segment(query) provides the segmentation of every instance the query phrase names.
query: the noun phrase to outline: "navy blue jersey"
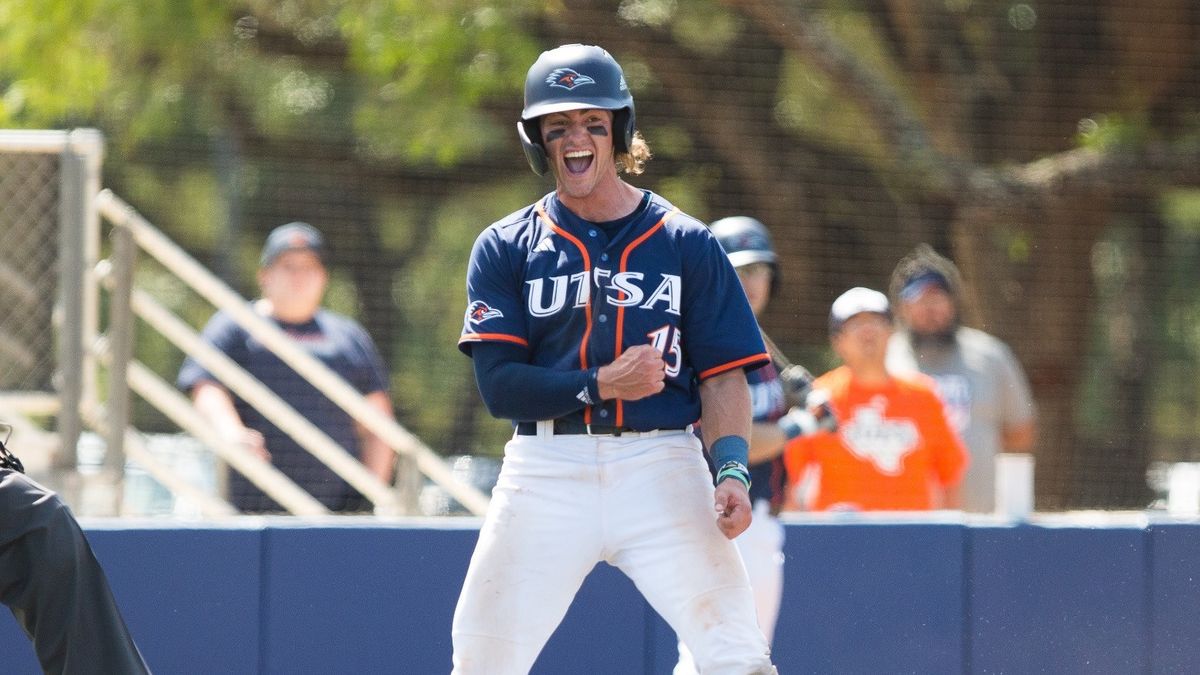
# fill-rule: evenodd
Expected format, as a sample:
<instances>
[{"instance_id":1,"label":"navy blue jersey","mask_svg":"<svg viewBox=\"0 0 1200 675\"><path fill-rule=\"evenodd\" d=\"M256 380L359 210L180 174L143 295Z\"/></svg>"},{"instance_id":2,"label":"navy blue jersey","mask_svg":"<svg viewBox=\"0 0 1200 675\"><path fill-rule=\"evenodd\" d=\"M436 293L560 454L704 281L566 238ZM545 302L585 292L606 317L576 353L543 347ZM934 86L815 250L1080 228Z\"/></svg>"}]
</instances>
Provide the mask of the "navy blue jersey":
<instances>
[{"instance_id":1,"label":"navy blue jersey","mask_svg":"<svg viewBox=\"0 0 1200 675\"><path fill-rule=\"evenodd\" d=\"M768 423L777 421L787 412L787 406L783 386L776 369L772 363L747 374L750 389L753 421L757 423L763 422ZM777 457L772 460L757 463L750 466L752 484L750 491L751 500L765 499L771 501L783 497L783 489L786 484L783 457Z\"/></svg>"},{"instance_id":2,"label":"navy blue jersey","mask_svg":"<svg viewBox=\"0 0 1200 675\"><path fill-rule=\"evenodd\" d=\"M610 239L603 229L571 213L552 193L537 203L512 214L486 229L475 242L467 275L468 306L458 346L469 355L472 343L483 341L507 342L527 347L532 365L559 370L586 370L609 364L632 345L651 344L662 351L667 365L664 391L639 401L581 401L580 409L567 417L588 423L622 426L637 430L683 427L700 419L699 382L736 368L751 370L770 362L741 285L723 250L705 226L649 191L649 206Z\"/></svg>"},{"instance_id":3,"label":"navy blue jersey","mask_svg":"<svg viewBox=\"0 0 1200 675\"><path fill-rule=\"evenodd\" d=\"M205 341L219 349L349 452L362 459L355 420L223 312L217 312L201 332ZM275 320L276 325L296 341L307 351L345 379L362 394L388 390L386 371L373 342L362 327L351 319L322 309L312 320L298 325ZM236 410L244 425L263 434L272 464L330 509L335 511L369 509L369 505L357 491L268 420L257 410L231 392ZM248 511L273 511L281 508L238 472L231 472L229 478L230 501L240 509ZM194 360L189 358L183 363L176 384L186 392L203 380L217 381L215 377Z\"/></svg>"}]
</instances>

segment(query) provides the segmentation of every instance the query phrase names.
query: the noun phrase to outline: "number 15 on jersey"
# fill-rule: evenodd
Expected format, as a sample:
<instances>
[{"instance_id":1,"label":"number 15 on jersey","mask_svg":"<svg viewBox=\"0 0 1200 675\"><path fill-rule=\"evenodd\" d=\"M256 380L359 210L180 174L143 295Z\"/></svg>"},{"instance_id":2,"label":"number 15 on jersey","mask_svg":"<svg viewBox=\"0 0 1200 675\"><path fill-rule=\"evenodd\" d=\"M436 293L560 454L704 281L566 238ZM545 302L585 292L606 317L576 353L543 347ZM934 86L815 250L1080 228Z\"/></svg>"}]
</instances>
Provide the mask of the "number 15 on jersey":
<instances>
[{"instance_id":1,"label":"number 15 on jersey","mask_svg":"<svg viewBox=\"0 0 1200 675\"><path fill-rule=\"evenodd\" d=\"M647 334L653 347L661 352L666 363L665 374L671 378L679 375L682 363L681 333L678 328L668 324Z\"/></svg>"}]
</instances>

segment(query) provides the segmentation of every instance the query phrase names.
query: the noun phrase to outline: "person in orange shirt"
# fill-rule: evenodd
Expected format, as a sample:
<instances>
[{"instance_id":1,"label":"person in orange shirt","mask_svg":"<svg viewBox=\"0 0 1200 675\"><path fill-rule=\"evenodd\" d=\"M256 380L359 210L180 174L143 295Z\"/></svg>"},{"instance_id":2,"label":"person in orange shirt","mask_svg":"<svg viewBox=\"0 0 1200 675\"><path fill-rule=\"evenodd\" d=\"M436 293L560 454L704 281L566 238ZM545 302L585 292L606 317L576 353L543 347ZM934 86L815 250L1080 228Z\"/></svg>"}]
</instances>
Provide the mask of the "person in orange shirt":
<instances>
[{"instance_id":1,"label":"person in orange shirt","mask_svg":"<svg viewBox=\"0 0 1200 675\"><path fill-rule=\"evenodd\" d=\"M892 332L892 319L886 295L860 286L846 291L833 303L830 316L831 345L844 364L816 379L813 393L825 395L841 424L836 431L801 436L789 442L784 454L792 493L810 468L817 472L804 497L803 507L809 510L922 510L958 507L957 488L968 462L967 450L948 422L933 381L921 374L901 375L888 372L885 361L888 340Z\"/></svg>"}]
</instances>

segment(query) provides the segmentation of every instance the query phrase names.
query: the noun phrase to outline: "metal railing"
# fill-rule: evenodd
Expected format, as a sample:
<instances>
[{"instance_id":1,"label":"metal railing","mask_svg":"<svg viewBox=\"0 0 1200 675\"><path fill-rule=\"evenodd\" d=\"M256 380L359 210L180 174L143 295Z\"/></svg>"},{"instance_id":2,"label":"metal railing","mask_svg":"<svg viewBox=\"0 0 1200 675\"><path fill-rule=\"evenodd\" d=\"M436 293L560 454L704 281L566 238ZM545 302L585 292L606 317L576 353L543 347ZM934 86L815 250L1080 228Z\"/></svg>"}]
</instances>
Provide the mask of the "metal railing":
<instances>
[{"instance_id":1,"label":"metal railing","mask_svg":"<svg viewBox=\"0 0 1200 675\"><path fill-rule=\"evenodd\" d=\"M137 285L134 273L139 252L146 252L207 301L223 311L338 406L474 515L485 512L489 499L475 487L460 481L442 458L394 420L370 405L352 386L250 308L250 304L110 191L99 189L104 137L96 130L65 131L0 131L0 158L45 154L55 167L33 180L17 166L0 178L23 179L13 192L25 191L54 211L52 224L42 226L57 238L54 264L42 264L38 269L55 268L54 336L48 328L29 342L55 340L53 390L0 390L0 412L34 437L32 417L55 416L57 434L36 433L42 447L46 438L57 438L52 452L56 486L70 503L79 499L77 443L84 425L105 437L105 457L100 479L113 487L112 513L120 512L120 485L127 456L170 492L195 504L202 515L217 517L237 512L228 502L205 491L148 451L140 433L129 425L129 395L136 394L296 516L327 514L327 509L267 461L240 446L223 441L185 396L133 357L133 325L138 318L199 363L373 503L377 515L399 515L415 510L346 450L220 352L203 342L197 332ZM0 264L0 289L45 307L48 299L27 284L27 271ZM108 260L101 260L102 219L111 225L112 251ZM100 290L108 292L108 334L100 334ZM98 392L98 367L108 368L107 392ZM20 233L30 218L21 213L6 233Z\"/></svg>"},{"instance_id":2,"label":"metal railing","mask_svg":"<svg viewBox=\"0 0 1200 675\"><path fill-rule=\"evenodd\" d=\"M248 301L227 286L112 192L106 189L97 196L97 206L104 219L114 227L114 236L125 230L135 244L218 309L226 312L243 328L364 427L379 437L400 456L414 459L417 469L476 515L485 513L489 499L477 489L457 479L441 457L392 419L369 404L363 396L332 370L299 346L278 327L255 312ZM373 503L378 514L397 514L403 511L393 491L327 435L219 351L204 343L195 331L144 291L130 286L128 303L110 302L113 311L130 311L131 317L111 316L111 325L129 324L135 315L195 360ZM174 406L171 413L164 409L165 391L151 392L145 367L131 361L127 378L129 386L194 434L292 513L309 513L322 506L302 503L269 464L244 456L198 429L205 423L191 407ZM115 258L98 267L98 274L114 289L133 262L131 254L123 260ZM112 361L111 369L117 374L128 366ZM113 252L126 249L117 244Z\"/></svg>"}]
</instances>

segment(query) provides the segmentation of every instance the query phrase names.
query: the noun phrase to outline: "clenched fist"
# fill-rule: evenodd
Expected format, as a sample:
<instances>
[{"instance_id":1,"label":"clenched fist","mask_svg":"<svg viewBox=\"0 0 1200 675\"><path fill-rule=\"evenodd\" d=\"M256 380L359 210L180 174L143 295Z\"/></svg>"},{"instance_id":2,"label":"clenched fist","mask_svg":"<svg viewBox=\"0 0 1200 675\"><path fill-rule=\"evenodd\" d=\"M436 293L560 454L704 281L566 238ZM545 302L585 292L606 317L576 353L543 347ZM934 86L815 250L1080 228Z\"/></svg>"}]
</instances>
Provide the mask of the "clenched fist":
<instances>
[{"instance_id":1,"label":"clenched fist","mask_svg":"<svg viewBox=\"0 0 1200 675\"><path fill-rule=\"evenodd\" d=\"M748 528L752 520L751 505L746 487L736 479L728 479L720 482L716 487L714 495L714 505L717 515L717 526L727 538L734 539Z\"/></svg>"},{"instance_id":2,"label":"clenched fist","mask_svg":"<svg viewBox=\"0 0 1200 675\"><path fill-rule=\"evenodd\" d=\"M617 399L633 401L658 393L664 388L665 369L666 365L660 352L651 345L646 344L635 346L624 352L613 362L600 368L597 373L597 380L600 396L606 400Z\"/></svg>"}]
</instances>

